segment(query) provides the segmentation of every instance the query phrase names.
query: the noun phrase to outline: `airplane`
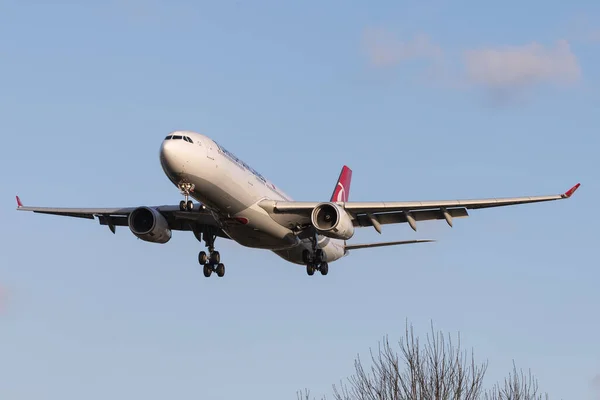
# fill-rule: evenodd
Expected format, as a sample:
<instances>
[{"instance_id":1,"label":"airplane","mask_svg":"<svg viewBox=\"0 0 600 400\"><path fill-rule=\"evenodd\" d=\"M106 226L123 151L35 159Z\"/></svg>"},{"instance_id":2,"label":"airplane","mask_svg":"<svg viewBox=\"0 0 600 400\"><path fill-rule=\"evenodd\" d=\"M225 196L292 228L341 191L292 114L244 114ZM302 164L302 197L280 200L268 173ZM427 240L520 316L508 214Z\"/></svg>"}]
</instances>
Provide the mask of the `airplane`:
<instances>
[{"instance_id":1,"label":"airplane","mask_svg":"<svg viewBox=\"0 0 600 400\"><path fill-rule=\"evenodd\" d=\"M381 234L383 224L407 223L416 232L418 222L429 220L444 220L452 228L454 219L469 216L467 210L550 201L570 198L579 187L579 183L564 193L556 195L462 200L381 202L349 202L352 171L347 165L343 166L329 201L295 201L269 180L214 140L203 134L187 130L178 130L170 133L162 142L159 153L161 166L166 176L180 191L183 198L178 205L144 206L108 208L72 208L26 207L16 195L17 210L21 211L91 219L97 218L100 225L106 225L114 235L117 226L127 226L136 237L147 242L165 244L172 238L172 231L191 231L200 242L204 241L208 252L200 251L197 258L205 277L210 277L214 271L219 278L225 275L225 267L215 246L216 238L232 240L245 247L269 250L290 263L306 266L306 273L311 276L318 270L323 276L328 274L329 264L346 256L353 250L386 246L433 242L429 239L420 239L359 244L348 244L358 227L371 227Z\"/></svg>"}]
</instances>

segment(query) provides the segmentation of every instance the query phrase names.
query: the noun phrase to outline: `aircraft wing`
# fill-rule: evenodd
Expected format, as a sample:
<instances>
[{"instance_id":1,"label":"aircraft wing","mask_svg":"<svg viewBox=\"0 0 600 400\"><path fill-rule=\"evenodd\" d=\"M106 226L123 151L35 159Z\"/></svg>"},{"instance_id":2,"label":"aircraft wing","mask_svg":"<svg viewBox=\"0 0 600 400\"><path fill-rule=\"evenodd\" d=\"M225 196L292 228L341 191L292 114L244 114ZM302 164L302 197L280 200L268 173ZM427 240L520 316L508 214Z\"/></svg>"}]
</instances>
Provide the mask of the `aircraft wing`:
<instances>
[{"instance_id":1,"label":"aircraft wing","mask_svg":"<svg viewBox=\"0 0 600 400\"><path fill-rule=\"evenodd\" d=\"M372 226L381 234L381 225L396 223L408 223L416 231L416 222L428 220L445 220L451 227L453 218L468 216L467 209L477 209L506 206L558 200L570 198L579 187L579 182L565 193L552 195L481 199L459 200L423 201L391 202L336 202L346 210L351 217L355 227ZM298 202L263 200L258 204L268 212L276 214L285 214L290 215L289 221L301 226L307 227L311 225L311 212L321 202Z\"/></svg>"},{"instance_id":2,"label":"aircraft wing","mask_svg":"<svg viewBox=\"0 0 600 400\"><path fill-rule=\"evenodd\" d=\"M116 226L128 226L128 216L138 207L88 208L67 208L45 207L36 207L24 206L17 195L17 210L22 211L29 211L37 213L88 219L98 218L100 225L107 225L114 234ZM196 202L192 211L181 211L178 205L172 205L150 206L162 214L167 221L171 230L203 232L208 228L218 236L229 239L229 236L223 232L215 219L209 211L203 208Z\"/></svg>"}]
</instances>

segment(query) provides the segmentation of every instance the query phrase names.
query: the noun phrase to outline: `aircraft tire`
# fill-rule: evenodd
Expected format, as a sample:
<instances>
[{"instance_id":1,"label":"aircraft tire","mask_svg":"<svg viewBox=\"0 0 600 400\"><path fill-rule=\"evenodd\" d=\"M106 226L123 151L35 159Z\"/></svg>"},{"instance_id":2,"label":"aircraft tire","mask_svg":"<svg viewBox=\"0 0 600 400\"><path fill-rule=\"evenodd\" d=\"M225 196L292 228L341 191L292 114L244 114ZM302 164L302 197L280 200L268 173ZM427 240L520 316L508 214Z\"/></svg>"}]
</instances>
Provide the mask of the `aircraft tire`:
<instances>
[{"instance_id":1,"label":"aircraft tire","mask_svg":"<svg viewBox=\"0 0 600 400\"><path fill-rule=\"evenodd\" d=\"M320 268L319 268L322 275L327 275L328 273L328 264L327 262L323 262L320 264Z\"/></svg>"},{"instance_id":2,"label":"aircraft tire","mask_svg":"<svg viewBox=\"0 0 600 400\"><path fill-rule=\"evenodd\" d=\"M210 256L210 263L215 265L220 263L220 253L217 251L213 251L211 255Z\"/></svg>"},{"instance_id":3,"label":"aircraft tire","mask_svg":"<svg viewBox=\"0 0 600 400\"><path fill-rule=\"evenodd\" d=\"M323 250L321 249L317 249L315 253L315 257L317 262L319 262L323 260Z\"/></svg>"},{"instance_id":4,"label":"aircraft tire","mask_svg":"<svg viewBox=\"0 0 600 400\"><path fill-rule=\"evenodd\" d=\"M302 258L304 263L307 264L309 263L309 254L310 254L309 250L305 249L302 253Z\"/></svg>"},{"instance_id":5,"label":"aircraft tire","mask_svg":"<svg viewBox=\"0 0 600 400\"><path fill-rule=\"evenodd\" d=\"M205 264L203 268L204 276L208 278L209 277L211 276L212 272L212 267L210 265L206 264Z\"/></svg>"},{"instance_id":6,"label":"aircraft tire","mask_svg":"<svg viewBox=\"0 0 600 400\"><path fill-rule=\"evenodd\" d=\"M216 268L216 272L219 277L223 277L225 273L225 268L224 264L220 263L219 263Z\"/></svg>"}]
</instances>

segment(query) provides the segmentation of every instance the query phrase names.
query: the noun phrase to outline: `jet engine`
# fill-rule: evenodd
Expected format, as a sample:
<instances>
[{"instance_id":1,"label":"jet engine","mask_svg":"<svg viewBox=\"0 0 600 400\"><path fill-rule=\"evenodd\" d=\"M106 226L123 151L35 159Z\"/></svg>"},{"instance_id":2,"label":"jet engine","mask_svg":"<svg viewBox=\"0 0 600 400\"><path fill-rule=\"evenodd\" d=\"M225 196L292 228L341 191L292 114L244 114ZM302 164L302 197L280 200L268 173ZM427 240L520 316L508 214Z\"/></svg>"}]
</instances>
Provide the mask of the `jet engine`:
<instances>
[{"instance_id":1,"label":"jet engine","mask_svg":"<svg viewBox=\"0 0 600 400\"><path fill-rule=\"evenodd\" d=\"M311 216L311 222L319 234L332 238L346 240L351 238L354 233L354 227L351 219L347 212L340 206L331 202L318 204L313 210Z\"/></svg>"},{"instance_id":2,"label":"jet engine","mask_svg":"<svg viewBox=\"0 0 600 400\"><path fill-rule=\"evenodd\" d=\"M128 224L130 229L133 234L144 241L163 244L167 242L171 239L172 233L167 221L163 215L155 209L147 207L137 207L130 215L128 219Z\"/></svg>"}]
</instances>

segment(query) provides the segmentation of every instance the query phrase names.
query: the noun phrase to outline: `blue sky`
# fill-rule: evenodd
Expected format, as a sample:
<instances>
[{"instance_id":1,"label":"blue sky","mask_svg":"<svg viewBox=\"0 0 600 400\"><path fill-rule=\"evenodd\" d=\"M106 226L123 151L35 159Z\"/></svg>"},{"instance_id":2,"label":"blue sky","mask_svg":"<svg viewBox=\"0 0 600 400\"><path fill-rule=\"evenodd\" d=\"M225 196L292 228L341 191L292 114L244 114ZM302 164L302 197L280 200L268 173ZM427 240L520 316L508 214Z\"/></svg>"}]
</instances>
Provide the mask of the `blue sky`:
<instances>
[{"instance_id":1,"label":"blue sky","mask_svg":"<svg viewBox=\"0 0 600 400\"><path fill-rule=\"evenodd\" d=\"M600 399L600 343L596 203L599 196L600 2L508 1L491 5L473 1L394 2L207 2L116 0L102 3L3 1L0 5L0 117L2 185L0 275L0 399L208 398L232 399L247 395L269 399L294 398L296 390L309 386L314 394L331 394L331 385L352 374L355 355L366 355L383 335L400 336L407 318L423 336L433 320L436 329L461 334L465 348L474 348L477 359L489 359L488 387L511 371L513 358L519 367L530 368L553 398ZM442 222L422 223L417 234L407 226L385 226L382 237L369 228L358 232L352 242L422 238L438 239L438 243L358 251L330 266L330 275L307 277L305 270L267 252L244 248L230 241L216 242L228 269L225 279L204 279L195 257L202 247L191 234L177 233L166 246L139 241L125 228L113 235L97 222L15 212L15 193L28 205L69 206L119 206L176 204L181 197L159 168L158 151L163 136L175 129L197 130L211 136L298 200L327 200L343 163L354 169L351 200L424 200L554 194L581 182L581 189L568 201L477 211L450 228Z\"/></svg>"}]
</instances>

